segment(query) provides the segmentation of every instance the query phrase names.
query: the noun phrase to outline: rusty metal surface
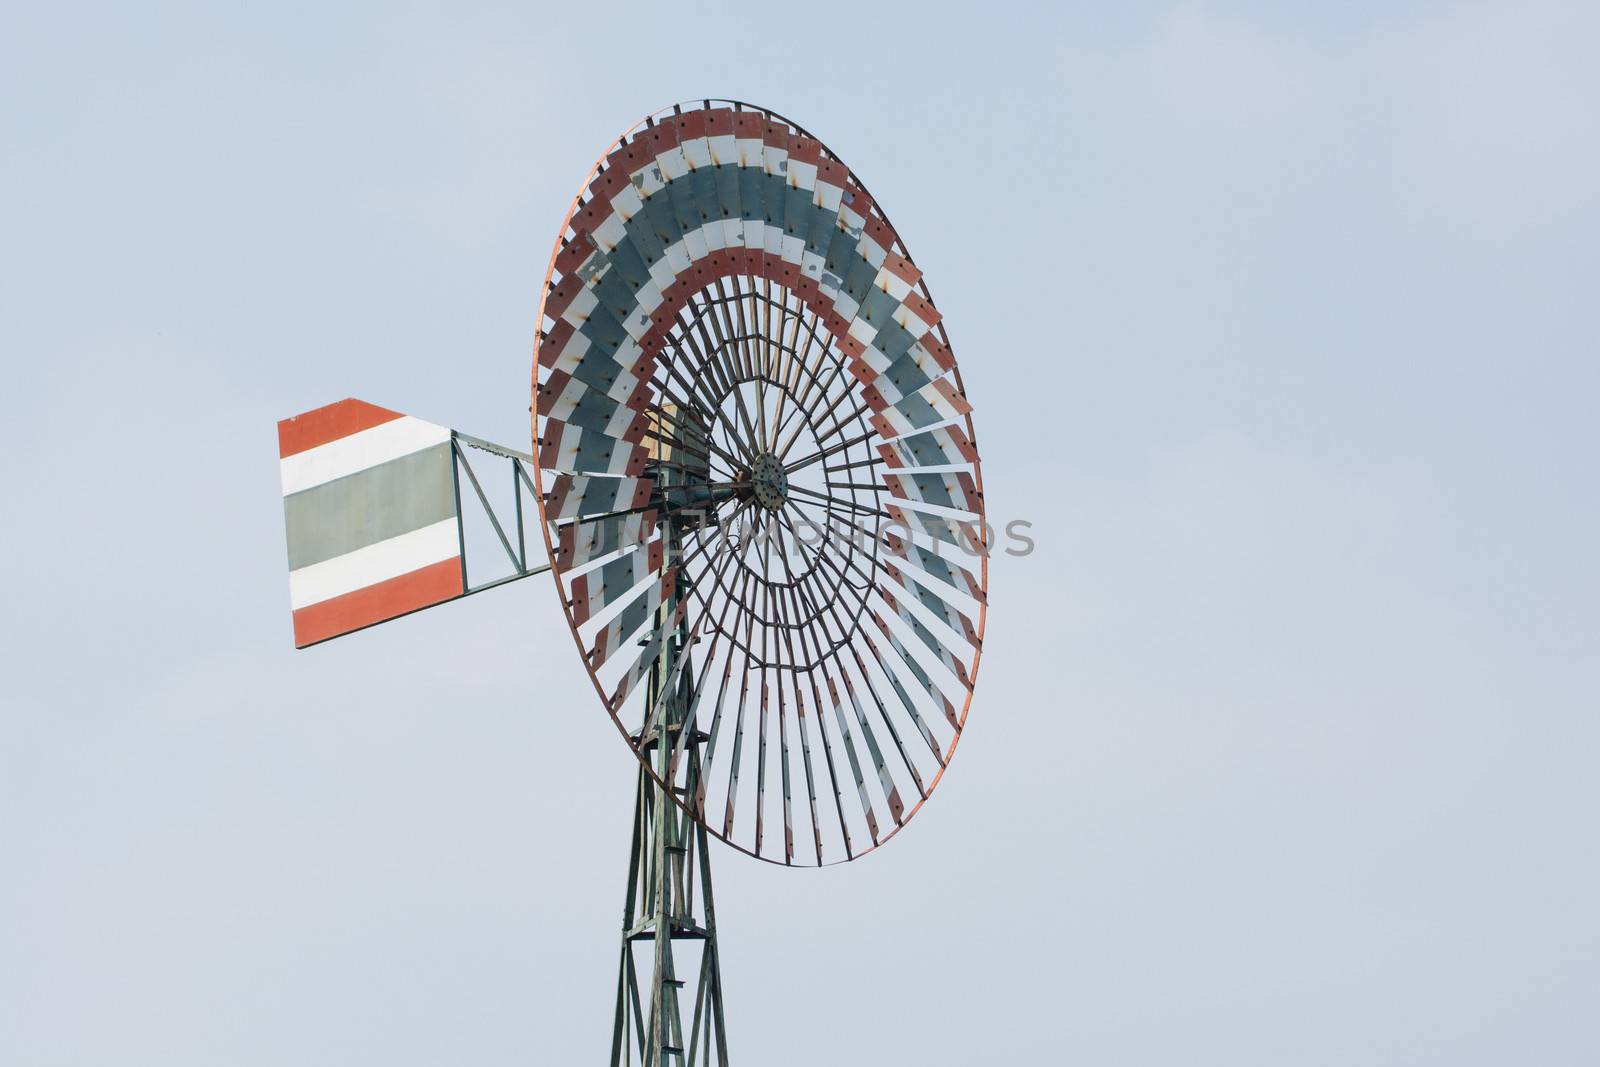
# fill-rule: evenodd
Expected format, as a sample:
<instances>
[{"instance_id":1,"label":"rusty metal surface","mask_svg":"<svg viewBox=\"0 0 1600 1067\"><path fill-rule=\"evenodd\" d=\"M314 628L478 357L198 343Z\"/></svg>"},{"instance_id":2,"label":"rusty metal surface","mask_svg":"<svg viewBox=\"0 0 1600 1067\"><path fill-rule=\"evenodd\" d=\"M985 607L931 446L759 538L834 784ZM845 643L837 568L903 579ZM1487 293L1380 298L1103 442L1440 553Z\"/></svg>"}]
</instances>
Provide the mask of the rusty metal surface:
<instances>
[{"instance_id":1,"label":"rusty metal surface","mask_svg":"<svg viewBox=\"0 0 1600 1067\"><path fill-rule=\"evenodd\" d=\"M565 613L598 696L649 777L709 834L771 863L821 865L855 859L892 838L931 796L953 754L970 708L988 609L983 484L970 410L948 335L923 276L875 197L822 141L774 112L731 101L701 101L649 115L610 146L589 173L562 226L547 270L533 370L534 470L544 531ZM667 754L653 749L667 720L680 724Z\"/></svg>"}]
</instances>

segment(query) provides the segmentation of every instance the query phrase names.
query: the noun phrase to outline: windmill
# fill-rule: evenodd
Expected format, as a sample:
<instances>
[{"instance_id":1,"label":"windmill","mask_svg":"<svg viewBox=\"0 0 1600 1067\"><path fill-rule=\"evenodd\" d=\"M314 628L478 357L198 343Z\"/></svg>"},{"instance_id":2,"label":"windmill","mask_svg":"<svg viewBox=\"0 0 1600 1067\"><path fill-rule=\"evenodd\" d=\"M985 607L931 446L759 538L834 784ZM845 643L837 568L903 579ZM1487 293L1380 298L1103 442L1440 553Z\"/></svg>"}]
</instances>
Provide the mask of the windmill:
<instances>
[{"instance_id":1,"label":"windmill","mask_svg":"<svg viewBox=\"0 0 1600 1067\"><path fill-rule=\"evenodd\" d=\"M533 452L509 448L351 399L279 423L295 642L302 647L548 570L595 693L639 763L611 1042L611 1063L728 1063L708 839L777 865L818 866L854 860L892 839L933 793L953 753L969 709L987 612L987 539L980 464L961 375L925 281L878 201L832 151L794 122L748 103L706 100L653 113L618 138L594 165L561 225L545 279L533 369ZM499 573L483 579L467 530L469 514L486 526ZM528 525L540 528L547 562L530 564Z\"/></svg>"}]
</instances>

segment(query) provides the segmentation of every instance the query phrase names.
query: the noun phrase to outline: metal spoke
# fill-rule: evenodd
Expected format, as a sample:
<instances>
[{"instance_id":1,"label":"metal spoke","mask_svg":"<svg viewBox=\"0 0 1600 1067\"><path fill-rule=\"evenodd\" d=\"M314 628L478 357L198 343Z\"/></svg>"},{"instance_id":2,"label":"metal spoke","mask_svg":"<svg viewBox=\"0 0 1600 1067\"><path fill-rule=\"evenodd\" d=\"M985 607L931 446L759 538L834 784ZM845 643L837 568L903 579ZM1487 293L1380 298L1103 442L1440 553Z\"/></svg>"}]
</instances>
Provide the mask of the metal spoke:
<instances>
[{"instance_id":1,"label":"metal spoke","mask_svg":"<svg viewBox=\"0 0 1600 1067\"><path fill-rule=\"evenodd\" d=\"M812 464L825 459L845 449L861 443L876 435L876 431L869 431L855 438L850 439L821 450L808 456L803 459L789 463L784 466L784 474L791 474Z\"/></svg>"},{"instance_id":2,"label":"metal spoke","mask_svg":"<svg viewBox=\"0 0 1600 1067\"><path fill-rule=\"evenodd\" d=\"M852 501L811 490L791 484L790 491L801 493L807 496L814 497L827 503L831 512L832 505L837 505L858 515L871 515L892 520L892 515L880 509L871 508ZM813 504L809 501L793 500L794 503L820 507L820 504Z\"/></svg>"},{"instance_id":3,"label":"metal spoke","mask_svg":"<svg viewBox=\"0 0 1600 1067\"><path fill-rule=\"evenodd\" d=\"M709 429L686 422L682 412L689 404L676 396L663 384L658 387L664 396L679 408L675 411L665 406L658 406L650 412L654 418L696 431L703 435L707 452L699 451L676 435L669 435L667 443L698 458L711 462L713 453L729 465L729 474L743 465L741 460L718 447L710 438ZM648 427L646 432L660 438L660 433Z\"/></svg>"}]
</instances>

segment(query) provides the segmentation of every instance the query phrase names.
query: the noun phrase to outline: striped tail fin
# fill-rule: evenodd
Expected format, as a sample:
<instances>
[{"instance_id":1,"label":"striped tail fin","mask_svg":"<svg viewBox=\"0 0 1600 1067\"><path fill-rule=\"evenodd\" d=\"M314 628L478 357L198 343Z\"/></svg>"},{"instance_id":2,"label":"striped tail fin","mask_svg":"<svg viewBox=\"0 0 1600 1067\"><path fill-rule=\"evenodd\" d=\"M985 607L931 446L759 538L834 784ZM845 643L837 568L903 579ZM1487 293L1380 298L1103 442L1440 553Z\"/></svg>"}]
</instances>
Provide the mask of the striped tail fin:
<instances>
[{"instance_id":1,"label":"striped tail fin","mask_svg":"<svg viewBox=\"0 0 1600 1067\"><path fill-rule=\"evenodd\" d=\"M347 399L279 422L278 430L295 646L307 646L465 594L461 521L450 429L354 399Z\"/></svg>"}]
</instances>

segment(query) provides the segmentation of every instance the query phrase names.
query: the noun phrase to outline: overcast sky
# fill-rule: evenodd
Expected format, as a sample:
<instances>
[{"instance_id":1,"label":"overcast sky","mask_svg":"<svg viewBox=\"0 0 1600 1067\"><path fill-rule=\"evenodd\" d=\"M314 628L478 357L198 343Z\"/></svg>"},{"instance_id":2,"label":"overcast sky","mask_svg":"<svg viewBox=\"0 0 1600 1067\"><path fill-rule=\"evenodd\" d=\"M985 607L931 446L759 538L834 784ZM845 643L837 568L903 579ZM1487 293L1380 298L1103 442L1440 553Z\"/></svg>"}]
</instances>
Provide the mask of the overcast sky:
<instances>
[{"instance_id":1,"label":"overcast sky","mask_svg":"<svg viewBox=\"0 0 1600 1067\"><path fill-rule=\"evenodd\" d=\"M525 442L534 311L555 228L594 156L644 112L707 93L761 102L815 130L871 185L929 277L973 401L991 517L1032 521L1038 552L995 561L985 655L966 735L939 792L902 836L858 864L790 872L715 849L731 1051L743 1064L1586 1065L1600 1061L1600 783L1596 293L1600 286L1600 14L1592 3L1361 3L788 6L259 4L29 5L10 11L0 42L1 427L7 510L0 643L0 1061L10 1065L496 1065L600 1062L608 1044L634 766L583 675L549 583L536 578L298 654L292 651L274 421L349 394L511 445Z\"/></svg>"}]
</instances>

